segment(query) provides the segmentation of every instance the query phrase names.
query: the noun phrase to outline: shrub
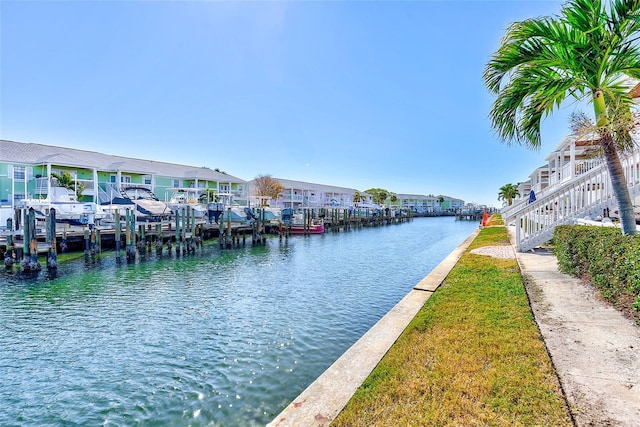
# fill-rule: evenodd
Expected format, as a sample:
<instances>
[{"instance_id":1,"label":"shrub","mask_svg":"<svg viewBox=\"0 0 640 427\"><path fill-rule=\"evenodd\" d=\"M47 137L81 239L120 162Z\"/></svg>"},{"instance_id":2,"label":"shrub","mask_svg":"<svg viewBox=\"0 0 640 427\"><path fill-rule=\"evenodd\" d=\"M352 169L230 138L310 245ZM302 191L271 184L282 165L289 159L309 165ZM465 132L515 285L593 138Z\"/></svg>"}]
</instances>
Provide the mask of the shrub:
<instances>
[{"instance_id":1,"label":"shrub","mask_svg":"<svg viewBox=\"0 0 640 427\"><path fill-rule=\"evenodd\" d=\"M575 276L589 278L594 286L599 290L603 298L614 303L626 295L640 295L640 236L634 236L622 235L618 228L610 227L575 226L557 226L554 232L554 251L558 260L559 270Z\"/></svg>"}]
</instances>

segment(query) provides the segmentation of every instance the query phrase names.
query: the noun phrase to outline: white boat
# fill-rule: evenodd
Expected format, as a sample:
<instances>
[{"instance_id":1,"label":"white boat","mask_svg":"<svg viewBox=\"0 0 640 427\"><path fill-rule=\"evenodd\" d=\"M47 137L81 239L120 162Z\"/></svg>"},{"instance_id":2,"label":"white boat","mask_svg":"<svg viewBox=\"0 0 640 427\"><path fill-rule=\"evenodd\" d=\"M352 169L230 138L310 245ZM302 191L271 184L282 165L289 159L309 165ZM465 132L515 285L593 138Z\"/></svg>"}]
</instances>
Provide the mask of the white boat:
<instances>
[{"instance_id":1,"label":"white boat","mask_svg":"<svg viewBox=\"0 0 640 427\"><path fill-rule=\"evenodd\" d=\"M280 208L271 206L268 204L272 197L264 196L251 196L249 199L249 203L251 207L257 218L269 223L272 225L278 225L281 221L282 217L282 213Z\"/></svg>"},{"instance_id":2,"label":"white boat","mask_svg":"<svg viewBox=\"0 0 640 427\"><path fill-rule=\"evenodd\" d=\"M115 184L107 183L104 190L100 188L100 197L102 209L111 213L118 208L120 217L124 216L127 208L132 209L138 221L165 221L173 218L173 213L167 204L159 200L155 194L146 186L131 184L122 185L119 190Z\"/></svg>"},{"instance_id":3,"label":"white boat","mask_svg":"<svg viewBox=\"0 0 640 427\"><path fill-rule=\"evenodd\" d=\"M217 201L206 204L210 223L218 223L221 221L229 221L233 223L247 224L255 220L255 213L250 207L242 206L234 201L233 194L229 193L218 193L216 196Z\"/></svg>"},{"instance_id":4,"label":"white boat","mask_svg":"<svg viewBox=\"0 0 640 427\"><path fill-rule=\"evenodd\" d=\"M93 202L79 202L76 194L73 190L62 187L51 187L46 198L29 198L20 200L16 203L16 207L21 208L33 208L40 217L44 218L52 208L55 209L57 222L61 222L79 225L94 224L98 221L106 217L107 213L97 204Z\"/></svg>"},{"instance_id":5,"label":"white boat","mask_svg":"<svg viewBox=\"0 0 640 427\"><path fill-rule=\"evenodd\" d=\"M201 188L175 188L167 203L169 207L173 212L175 214L183 208L190 207L192 208L196 218L204 218L208 213L207 205L202 202L206 202L206 195Z\"/></svg>"}]
</instances>

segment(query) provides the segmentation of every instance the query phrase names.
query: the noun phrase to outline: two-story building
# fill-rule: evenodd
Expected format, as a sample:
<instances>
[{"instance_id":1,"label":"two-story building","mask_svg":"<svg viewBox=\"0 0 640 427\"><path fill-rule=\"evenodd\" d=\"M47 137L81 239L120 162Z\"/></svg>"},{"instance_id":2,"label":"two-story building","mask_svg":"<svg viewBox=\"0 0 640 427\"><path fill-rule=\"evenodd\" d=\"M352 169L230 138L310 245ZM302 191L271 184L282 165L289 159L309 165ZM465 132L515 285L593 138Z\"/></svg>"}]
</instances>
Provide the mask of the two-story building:
<instances>
[{"instance_id":1,"label":"two-story building","mask_svg":"<svg viewBox=\"0 0 640 427\"><path fill-rule=\"evenodd\" d=\"M0 225L11 215L17 202L26 198L46 198L55 184L54 176L69 173L77 185L81 187L80 201L103 203L108 196L107 189L125 184L133 184L146 187L155 193L160 200L168 201L175 188L184 187L208 189L216 193L231 193L240 204L246 204L248 186L246 181L222 172L204 167L199 167L117 156L96 152L48 145L0 140L0 210L4 211L0 217Z\"/></svg>"},{"instance_id":2,"label":"two-story building","mask_svg":"<svg viewBox=\"0 0 640 427\"><path fill-rule=\"evenodd\" d=\"M351 188L333 186L278 178L274 178L284 187L281 195L277 200L273 201L277 207L298 209L302 207L348 207L353 205L353 200L356 190Z\"/></svg>"}]
</instances>

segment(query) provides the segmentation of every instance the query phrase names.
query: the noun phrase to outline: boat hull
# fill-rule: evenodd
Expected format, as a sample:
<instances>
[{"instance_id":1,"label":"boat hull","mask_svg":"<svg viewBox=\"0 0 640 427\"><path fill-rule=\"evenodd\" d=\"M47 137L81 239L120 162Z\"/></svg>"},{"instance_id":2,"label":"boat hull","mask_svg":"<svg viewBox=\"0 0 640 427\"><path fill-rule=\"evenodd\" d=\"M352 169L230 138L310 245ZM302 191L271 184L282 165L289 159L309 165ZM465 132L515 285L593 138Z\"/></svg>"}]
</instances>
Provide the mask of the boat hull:
<instances>
[{"instance_id":1,"label":"boat hull","mask_svg":"<svg viewBox=\"0 0 640 427\"><path fill-rule=\"evenodd\" d=\"M311 225L305 228L303 225L292 225L288 226L284 225L282 227L282 231L291 234L299 235L306 234L324 234L324 225L319 224L317 225Z\"/></svg>"}]
</instances>

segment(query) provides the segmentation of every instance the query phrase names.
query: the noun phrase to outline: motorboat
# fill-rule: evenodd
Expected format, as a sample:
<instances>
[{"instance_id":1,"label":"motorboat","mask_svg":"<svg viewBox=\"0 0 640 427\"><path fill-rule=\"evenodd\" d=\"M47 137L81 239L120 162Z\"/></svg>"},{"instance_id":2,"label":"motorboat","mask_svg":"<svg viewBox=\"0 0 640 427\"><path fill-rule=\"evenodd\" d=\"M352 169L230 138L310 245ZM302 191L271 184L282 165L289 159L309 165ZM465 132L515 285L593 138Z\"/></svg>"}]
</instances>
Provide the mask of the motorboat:
<instances>
[{"instance_id":1,"label":"motorboat","mask_svg":"<svg viewBox=\"0 0 640 427\"><path fill-rule=\"evenodd\" d=\"M291 234L320 234L324 233L324 223L322 218L313 218L309 217L305 218L304 212L299 211L295 211L292 209L288 208L282 210L281 216L282 220L281 231Z\"/></svg>"},{"instance_id":2,"label":"motorboat","mask_svg":"<svg viewBox=\"0 0 640 427\"><path fill-rule=\"evenodd\" d=\"M268 204L272 197L264 196L251 196L249 199L249 203L257 219L264 221L266 224L274 226L280 225L282 217L281 218L282 213L280 208L271 206Z\"/></svg>"},{"instance_id":3,"label":"motorboat","mask_svg":"<svg viewBox=\"0 0 640 427\"><path fill-rule=\"evenodd\" d=\"M119 188L114 184L108 183L104 189L100 188L100 195L101 205L104 210L108 210L112 212L116 209L119 209L119 215L123 217L125 209L131 209L134 213L138 221L154 222L170 220L174 215L170 207L164 202L160 201L156 195L146 186L131 184L124 185Z\"/></svg>"},{"instance_id":4,"label":"motorboat","mask_svg":"<svg viewBox=\"0 0 640 427\"><path fill-rule=\"evenodd\" d=\"M36 212L37 217L44 219L51 209L55 209L56 215L56 222L67 223L74 225L82 225L93 224L102 219L107 215L99 205L93 202L83 202L79 201L74 190L63 187L51 187L48 194L45 198L29 198L20 200L16 203L16 207L28 209L33 208Z\"/></svg>"},{"instance_id":5,"label":"motorboat","mask_svg":"<svg viewBox=\"0 0 640 427\"><path fill-rule=\"evenodd\" d=\"M192 208L192 211L196 218L204 218L208 212L208 205L202 202L206 200L206 194L204 194L202 189L198 188L174 188L167 204L174 214L177 214L181 209L189 207Z\"/></svg>"},{"instance_id":6,"label":"motorboat","mask_svg":"<svg viewBox=\"0 0 640 427\"><path fill-rule=\"evenodd\" d=\"M221 221L244 224L248 224L257 218L253 209L246 206L242 206L235 202L231 193L218 193L216 196L216 201L207 204L207 210L210 223L218 223Z\"/></svg>"}]
</instances>

